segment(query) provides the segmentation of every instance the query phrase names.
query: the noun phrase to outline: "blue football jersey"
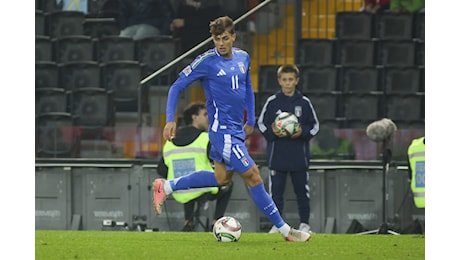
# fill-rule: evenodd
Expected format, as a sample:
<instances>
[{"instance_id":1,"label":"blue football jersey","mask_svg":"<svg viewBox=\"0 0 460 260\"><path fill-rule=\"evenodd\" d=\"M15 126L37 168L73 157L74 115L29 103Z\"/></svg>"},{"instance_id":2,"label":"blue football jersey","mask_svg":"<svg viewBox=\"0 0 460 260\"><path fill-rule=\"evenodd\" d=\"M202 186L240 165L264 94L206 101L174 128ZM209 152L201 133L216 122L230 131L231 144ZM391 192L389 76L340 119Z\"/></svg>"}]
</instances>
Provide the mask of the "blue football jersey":
<instances>
[{"instance_id":1,"label":"blue football jersey","mask_svg":"<svg viewBox=\"0 0 460 260\"><path fill-rule=\"evenodd\" d=\"M225 133L236 135L244 134L244 123L245 109L247 114L247 124L253 126L255 122L254 94L252 84L250 77L250 58L247 52L238 48L232 48L232 58L225 58L220 55L216 48L207 51L200 55L189 65L180 72L179 77L173 84L169 91L166 112L166 122L174 122L174 116L180 92L196 80L200 80L205 92L206 100L206 104L209 120L209 131Z\"/></svg>"}]
</instances>

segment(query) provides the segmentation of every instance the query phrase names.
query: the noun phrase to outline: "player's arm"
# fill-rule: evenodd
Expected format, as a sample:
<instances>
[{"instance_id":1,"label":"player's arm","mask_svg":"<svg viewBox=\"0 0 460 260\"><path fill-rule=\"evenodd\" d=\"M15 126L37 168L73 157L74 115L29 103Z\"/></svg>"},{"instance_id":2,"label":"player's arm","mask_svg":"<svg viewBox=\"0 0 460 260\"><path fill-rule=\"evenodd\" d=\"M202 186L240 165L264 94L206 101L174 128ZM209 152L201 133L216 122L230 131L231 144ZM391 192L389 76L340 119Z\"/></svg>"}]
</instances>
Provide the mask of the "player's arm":
<instances>
[{"instance_id":1,"label":"player's arm","mask_svg":"<svg viewBox=\"0 0 460 260\"><path fill-rule=\"evenodd\" d=\"M246 98L245 96L246 102L247 120L246 124L250 126L254 127L255 123L255 100L253 88L252 83L250 76L250 70L249 68L247 72L246 83Z\"/></svg>"},{"instance_id":2,"label":"player's arm","mask_svg":"<svg viewBox=\"0 0 460 260\"><path fill-rule=\"evenodd\" d=\"M201 78L204 74L205 69L199 68L192 69L191 65L189 65L180 72L179 77L172 85L169 90L168 95L166 107L166 124L163 130L163 139L170 141L175 134L176 130L175 113L180 93L193 82Z\"/></svg>"},{"instance_id":3,"label":"player's arm","mask_svg":"<svg viewBox=\"0 0 460 260\"><path fill-rule=\"evenodd\" d=\"M246 83L246 106L247 120L244 126L244 130L247 137L253 133L255 124L255 101L253 88L252 83L250 76L250 67L247 72Z\"/></svg>"},{"instance_id":4,"label":"player's arm","mask_svg":"<svg viewBox=\"0 0 460 260\"><path fill-rule=\"evenodd\" d=\"M302 129L301 137L307 140L309 140L318 133L319 129L319 122L317 118L316 113L310 101L304 97L305 102L306 100L305 110L305 114L301 123L301 131Z\"/></svg>"}]
</instances>

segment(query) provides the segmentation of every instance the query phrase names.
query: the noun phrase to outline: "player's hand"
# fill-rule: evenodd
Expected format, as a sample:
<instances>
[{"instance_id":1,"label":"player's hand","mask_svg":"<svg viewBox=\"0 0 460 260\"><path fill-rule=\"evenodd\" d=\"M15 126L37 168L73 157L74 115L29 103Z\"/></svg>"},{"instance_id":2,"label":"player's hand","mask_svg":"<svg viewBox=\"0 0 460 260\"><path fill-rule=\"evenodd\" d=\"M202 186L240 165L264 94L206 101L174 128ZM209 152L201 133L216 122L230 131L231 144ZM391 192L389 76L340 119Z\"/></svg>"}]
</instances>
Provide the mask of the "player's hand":
<instances>
[{"instance_id":1,"label":"player's hand","mask_svg":"<svg viewBox=\"0 0 460 260\"><path fill-rule=\"evenodd\" d=\"M299 124L297 129L296 131L292 136L291 134L291 139L294 139L300 137L302 133L302 129L301 124Z\"/></svg>"},{"instance_id":2,"label":"player's hand","mask_svg":"<svg viewBox=\"0 0 460 260\"><path fill-rule=\"evenodd\" d=\"M283 131L278 129L278 128L275 127L275 123L274 121L271 125L273 133L278 137L283 138L281 137L286 137L286 135Z\"/></svg>"},{"instance_id":3,"label":"player's hand","mask_svg":"<svg viewBox=\"0 0 460 260\"><path fill-rule=\"evenodd\" d=\"M174 137L176 130L176 123L174 122L167 122L163 130L163 137L165 140L172 141L170 140Z\"/></svg>"},{"instance_id":4,"label":"player's hand","mask_svg":"<svg viewBox=\"0 0 460 260\"><path fill-rule=\"evenodd\" d=\"M246 137L246 139L252 134L254 130L254 126L250 126L246 124L244 126L244 130Z\"/></svg>"}]
</instances>

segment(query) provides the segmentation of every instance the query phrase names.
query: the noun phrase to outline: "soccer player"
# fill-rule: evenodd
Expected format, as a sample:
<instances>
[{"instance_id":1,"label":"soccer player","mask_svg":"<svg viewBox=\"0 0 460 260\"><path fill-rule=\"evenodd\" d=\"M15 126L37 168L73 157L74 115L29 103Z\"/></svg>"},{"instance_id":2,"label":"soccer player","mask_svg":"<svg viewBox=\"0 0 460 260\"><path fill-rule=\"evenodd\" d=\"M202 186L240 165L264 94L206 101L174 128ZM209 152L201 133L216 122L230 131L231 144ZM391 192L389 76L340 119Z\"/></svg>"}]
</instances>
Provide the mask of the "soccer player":
<instances>
[{"instance_id":1,"label":"soccer player","mask_svg":"<svg viewBox=\"0 0 460 260\"><path fill-rule=\"evenodd\" d=\"M255 119L254 95L250 75L250 59L248 53L233 46L236 36L233 20L227 16L218 18L210 23L210 30L215 48L209 50L200 55L189 65L183 69L178 78L169 89L166 111L166 124L163 131L163 136L166 140L170 140L174 137L176 129L174 115L180 92L196 80L200 80L205 92L208 117L210 123L208 133L212 145L210 156L214 161L215 171L198 171L182 177L167 181L161 178L154 180L153 185L153 205L157 215L161 214L161 207L167 196L173 192L187 190L191 191L195 188L222 186L229 184L233 175L233 171L238 173L249 187L250 193L256 205L264 214L278 229L286 241L295 241L304 242L310 240L310 234L293 228L287 224L281 216L274 202L265 190L259 169L249 154L245 145L245 139L254 131ZM247 114L247 123L244 122L245 109Z\"/></svg>"}]
</instances>

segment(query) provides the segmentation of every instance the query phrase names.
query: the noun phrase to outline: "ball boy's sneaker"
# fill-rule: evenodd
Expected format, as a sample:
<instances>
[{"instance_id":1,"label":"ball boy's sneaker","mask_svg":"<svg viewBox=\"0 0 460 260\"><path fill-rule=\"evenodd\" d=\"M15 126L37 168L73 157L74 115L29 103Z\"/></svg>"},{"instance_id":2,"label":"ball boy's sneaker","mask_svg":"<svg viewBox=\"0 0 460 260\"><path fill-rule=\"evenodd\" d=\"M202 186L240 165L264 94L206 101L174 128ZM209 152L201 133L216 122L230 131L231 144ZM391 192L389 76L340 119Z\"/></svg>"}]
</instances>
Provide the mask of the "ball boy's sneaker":
<instances>
[{"instance_id":1,"label":"ball boy's sneaker","mask_svg":"<svg viewBox=\"0 0 460 260\"><path fill-rule=\"evenodd\" d=\"M274 224L269 231L268 233L272 234L273 233L277 233L280 231L278 229Z\"/></svg>"},{"instance_id":2,"label":"ball boy's sneaker","mask_svg":"<svg viewBox=\"0 0 460 260\"><path fill-rule=\"evenodd\" d=\"M312 234L312 233L311 229L309 225L305 223L301 223L299 226L299 229L298 230L311 234Z\"/></svg>"}]
</instances>

